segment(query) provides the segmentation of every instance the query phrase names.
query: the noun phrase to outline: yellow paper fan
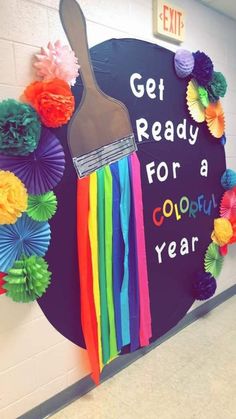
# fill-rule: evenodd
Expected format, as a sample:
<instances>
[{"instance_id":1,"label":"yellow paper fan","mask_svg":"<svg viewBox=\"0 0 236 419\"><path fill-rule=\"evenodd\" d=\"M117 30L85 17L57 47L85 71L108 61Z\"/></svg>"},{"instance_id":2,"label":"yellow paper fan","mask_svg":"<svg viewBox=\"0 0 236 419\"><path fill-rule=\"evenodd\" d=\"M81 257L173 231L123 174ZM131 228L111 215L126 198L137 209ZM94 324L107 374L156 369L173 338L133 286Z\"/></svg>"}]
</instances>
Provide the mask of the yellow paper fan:
<instances>
[{"instance_id":1,"label":"yellow paper fan","mask_svg":"<svg viewBox=\"0 0 236 419\"><path fill-rule=\"evenodd\" d=\"M187 98L187 105L190 113L192 117L195 121L200 123L205 121L205 109L201 102L199 95L198 89L198 85L194 79L191 79L188 84L187 89L186 100Z\"/></svg>"},{"instance_id":2,"label":"yellow paper fan","mask_svg":"<svg viewBox=\"0 0 236 419\"><path fill-rule=\"evenodd\" d=\"M222 107L220 101L219 101L215 103L210 103L208 107L205 110L206 120L209 130L213 136L217 138L221 138L223 135L225 131L225 121L224 112Z\"/></svg>"}]
</instances>

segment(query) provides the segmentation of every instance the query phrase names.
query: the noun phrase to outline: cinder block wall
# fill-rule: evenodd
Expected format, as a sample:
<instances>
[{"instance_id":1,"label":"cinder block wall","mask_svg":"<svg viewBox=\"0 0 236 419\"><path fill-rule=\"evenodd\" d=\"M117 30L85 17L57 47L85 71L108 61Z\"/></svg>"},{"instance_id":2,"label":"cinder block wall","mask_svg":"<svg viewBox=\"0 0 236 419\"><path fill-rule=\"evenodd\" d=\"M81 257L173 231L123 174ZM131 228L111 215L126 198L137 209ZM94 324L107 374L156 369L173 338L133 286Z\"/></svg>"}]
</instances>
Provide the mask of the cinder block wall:
<instances>
[{"instance_id":1,"label":"cinder block wall","mask_svg":"<svg viewBox=\"0 0 236 419\"><path fill-rule=\"evenodd\" d=\"M0 296L0 419L14 419L69 386L89 373L89 369L86 351L77 347L68 341L51 326L36 303L26 304L15 304L5 296ZM39 51L39 46L45 46L49 40L54 41L59 38L67 43L59 18L58 10L59 0L0 0L0 99L11 98L18 98L27 84L35 79L31 66L33 54ZM211 10L193 0L172 0L175 4L184 8L187 13L187 26L185 47L193 51L200 49L208 53L214 61L216 69L224 73L228 81L229 89L224 104L227 120L227 135L228 141L226 149L228 166L236 171L236 85L235 81L236 65L236 51L235 47L236 25L234 21ZM90 46L110 38L135 37L155 42L175 51L175 46L154 38L152 34L152 0L81 0L80 3L88 20L88 33ZM223 272L219 280L218 292L222 292L233 284L234 275L233 262L236 250L234 245L227 257Z\"/></svg>"}]
</instances>

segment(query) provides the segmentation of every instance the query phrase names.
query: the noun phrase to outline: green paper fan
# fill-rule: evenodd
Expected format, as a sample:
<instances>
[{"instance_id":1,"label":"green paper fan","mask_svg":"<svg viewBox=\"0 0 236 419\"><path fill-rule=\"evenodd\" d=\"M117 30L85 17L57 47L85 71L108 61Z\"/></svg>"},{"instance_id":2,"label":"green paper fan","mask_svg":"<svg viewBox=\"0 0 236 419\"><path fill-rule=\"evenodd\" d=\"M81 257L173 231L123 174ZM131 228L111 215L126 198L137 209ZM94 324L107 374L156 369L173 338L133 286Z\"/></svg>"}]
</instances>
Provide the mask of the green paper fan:
<instances>
[{"instance_id":1,"label":"green paper fan","mask_svg":"<svg viewBox=\"0 0 236 419\"><path fill-rule=\"evenodd\" d=\"M28 205L27 214L33 219L40 222L49 220L55 214L57 207L57 199L55 195L55 194L51 191L41 195L29 195L28 200Z\"/></svg>"},{"instance_id":2,"label":"green paper fan","mask_svg":"<svg viewBox=\"0 0 236 419\"><path fill-rule=\"evenodd\" d=\"M223 257L220 255L219 250L219 246L216 244L212 242L208 247L206 252L205 254L205 258L204 263L205 271L211 273L212 276L216 278L220 275L223 264Z\"/></svg>"},{"instance_id":3,"label":"green paper fan","mask_svg":"<svg viewBox=\"0 0 236 419\"><path fill-rule=\"evenodd\" d=\"M48 265L44 259L40 257L34 255L27 258L23 257L19 260L15 261L14 265L9 269L8 274L4 278L5 283L2 287L7 291L6 295L16 302L28 302L33 301L40 297L44 294L50 283L51 274L48 270Z\"/></svg>"}]
</instances>

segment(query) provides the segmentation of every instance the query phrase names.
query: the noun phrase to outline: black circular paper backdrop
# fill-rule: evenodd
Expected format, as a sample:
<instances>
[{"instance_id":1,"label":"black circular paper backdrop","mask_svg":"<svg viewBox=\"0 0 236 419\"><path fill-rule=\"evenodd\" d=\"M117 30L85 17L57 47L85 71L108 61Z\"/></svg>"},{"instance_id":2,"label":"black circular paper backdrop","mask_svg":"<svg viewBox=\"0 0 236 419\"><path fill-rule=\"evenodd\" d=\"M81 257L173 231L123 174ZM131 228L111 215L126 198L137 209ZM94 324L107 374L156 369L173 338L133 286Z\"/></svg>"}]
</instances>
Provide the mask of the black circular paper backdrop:
<instances>
[{"instance_id":1,"label":"black circular paper backdrop","mask_svg":"<svg viewBox=\"0 0 236 419\"><path fill-rule=\"evenodd\" d=\"M167 120L173 121L175 128L185 117L187 121L187 133L190 125L199 126L198 140L195 145L190 145L187 140L181 140L175 135L175 141L143 142L138 145L138 156L141 164L145 231L152 324L153 340L155 340L173 327L185 314L193 303L192 284L199 270L203 269L204 254L209 243L214 219L218 216L217 208L212 210L210 217L198 212L195 219L186 215L178 222L174 216L165 220L161 227L157 227L153 224L152 215L154 208L162 205L167 198L178 204L180 199L184 195L194 200L203 193L208 201L213 193L218 204L223 191L220 184L220 177L225 169L225 157L224 148L210 135L205 123L196 124L189 115L186 104L186 91L187 81L178 79L173 68L173 53L154 44L132 39L113 39L91 48L91 56L97 81L102 90L109 95L122 101L128 108L136 138L136 119L145 118L150 125L149 133L152 140L151 126L154 121L159 121L164 125ZM67 126L54 131L63 145L66 156L66 169L62 180L55 190L58 200L58 210L51 222L52 239L47 258L52 275L52 282L47 292L38 302L44 313L53 326L68 339L81 347L85 347L80 318L80 295L76 240L76 176L67 144ZM136 98L131 91L129 81L132 73L139 73L144 83L151 77L156 80L158 86L160 77L164 79L164 101L160 102L156 89L157 98L152 100L145 94L143 98ZM164 182L159 182L155 176L152 184L148 184L145 165L153 161L157 164L165 160L169 168L169 178ZM77 107L81 99L83 88L79 78L73 90ZM188 255L180 256L180 242L183 237L188 238L190 251ZM208 178L200 176L200 164L202 159L207 159L209 164ZM168 257L167 248L170 241L177 241L176 258ZM173 179L171 167L173 161L180 162L181 166L176 180ZM162 254L163 261L160 265L155 249L156 245L161 246L163 242L167 242ZM191 237L196 235L199 239L194 253L191 252Z\"/></svg>"}]
</instances>

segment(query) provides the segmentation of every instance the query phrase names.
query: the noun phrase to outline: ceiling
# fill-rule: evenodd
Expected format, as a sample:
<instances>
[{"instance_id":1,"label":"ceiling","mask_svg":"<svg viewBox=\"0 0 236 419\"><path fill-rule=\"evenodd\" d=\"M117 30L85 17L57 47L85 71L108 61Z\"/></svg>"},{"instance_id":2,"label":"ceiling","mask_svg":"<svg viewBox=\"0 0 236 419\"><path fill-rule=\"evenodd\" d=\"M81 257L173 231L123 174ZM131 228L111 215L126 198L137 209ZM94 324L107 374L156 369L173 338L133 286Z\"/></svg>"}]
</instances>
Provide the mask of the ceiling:
<instances>
[{"instance_id":1,"label":"ceiling","mask_svg":"<svg viewBox=\"0 0 236 419\"><path fill-rule=\"evenodd\" d=\"M234 0L200 0L201 2L214 9L236 20L236 1Z\"/></svg>"}]
</instances>

